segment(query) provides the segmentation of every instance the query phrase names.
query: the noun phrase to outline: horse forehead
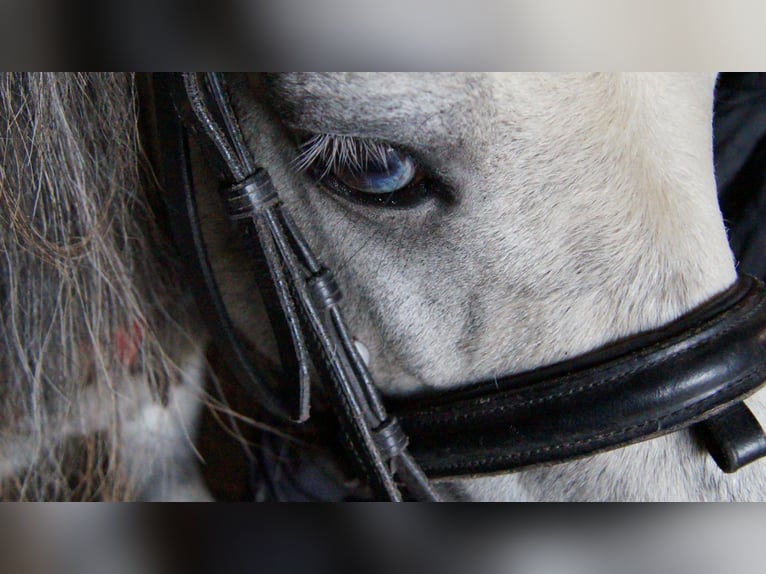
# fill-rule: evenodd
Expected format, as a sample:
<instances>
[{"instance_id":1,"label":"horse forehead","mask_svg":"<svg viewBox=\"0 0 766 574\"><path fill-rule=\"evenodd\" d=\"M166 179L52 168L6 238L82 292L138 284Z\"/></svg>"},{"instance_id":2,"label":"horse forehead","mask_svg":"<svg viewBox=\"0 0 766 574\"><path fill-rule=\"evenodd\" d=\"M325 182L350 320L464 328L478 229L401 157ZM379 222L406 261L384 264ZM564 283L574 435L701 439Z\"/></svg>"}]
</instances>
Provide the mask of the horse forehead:
<instances>
[{"instance_id":1,"label":"horse forehead","mask_svg":"<svg viewBox=\"0 0 766 574\"><path fill-rule=\"evenodd\" d=\"M271 85L289 99L297 101L337 101L355 107L365 107L370 100L378 101L383 98L392 98L397 101L408 100L425 109L436 106L443 100L465 100L470 101L484 95L484 88L491 75L486 73L448 73L430 72L426 73L382 72L288 72L269 75Z\"/></svg>"},{"instance_id":2,"label":"horse forehead","mask_svg":"<svg viewBox=\"0 0 766 574\"><path fill-rule=\"evenodd\" d=\"M271 87L297 115L309 116L313 113L334 114L338 116L364 115L370 118L443 113L447 111L497 113L501 107L553 97L580 95L599 87L608 87L614 80L614 74L571 74L510 72L430 73L354 73L294 72L290 73L269 74Z\"/></svg>"},{"instance_id":3,"label":"horse forehead","mask_svg":"<svg viewBox=\"0 0 766 574\"><path fill-rule=\"evenodd\" d=\"M521 143L532 138L569 143L573 134L582 139L600 140L609 132L608 125L623 124L645 115L641 110L651 112L641 121L654 123L668 116L663 106L657 106L657 101L668 100L683 108L694 102L688 96L695 92L712 97L714 74L476 72L470 73L302 73L267 74L272 98L284 119L295 127L317 133L334 133L377 138L417 147L450 161L477 162L489 150L494 150L487 157L506 156L515 152Z\"/></svg>"},{"instance_id":4,"label":"horse forehead","mask_svg":"<svg viewBox=\"0 0 766 574\"><path fill-rule=\"evenodd\" d=\"M528 96L543 96L543 100L568 96L613 95L620 86L629 86L636 90L646 87L650 89L695 86L710 92L715 82L717 73L612 73L480 72L389 73L373 72L362 73L308 72L290 72L269 75L273 86L290 101L297 104L337 102L345 108L360 109L375 113L369 104L380 105L381 101L388 100L397 105L405 103L422 110L441 110L444 102L461 102L468 106L490 99L500 102L515 102Z\"/></svg>"},{"instance_id":5,"label":"horse forehead","mask_svg":"<svg viewBox=\"0 0 766 574\"><path fill-rule=\"evenodd\" d=\"M608 74L564 74L507 72L449 73L302 73L267 74L271 98L284 119L295 127L319 133L337 133L386 139L400 143L440 148L454 144L464 148L506 139L502 126L522 126L526 122L554 115L559 117L589 115L588 106L601 109L604 97L610 97L610 87L615 80Z\"/></svg>"},{"instance_id":6,"label":"horse forehead","mask_svg":"<svg viewBox=\"0 0 766 574\"><path fill-rule=\"evenodd\" d=\"M339 133L396 139L416 143L434 133L462 133L470 130L470 126L491 113L491 87L488 76L482 73L303 73L268 74L268 84L273 102L287 122L299 128L317 132Z\"/></svg>"}]
</instances>

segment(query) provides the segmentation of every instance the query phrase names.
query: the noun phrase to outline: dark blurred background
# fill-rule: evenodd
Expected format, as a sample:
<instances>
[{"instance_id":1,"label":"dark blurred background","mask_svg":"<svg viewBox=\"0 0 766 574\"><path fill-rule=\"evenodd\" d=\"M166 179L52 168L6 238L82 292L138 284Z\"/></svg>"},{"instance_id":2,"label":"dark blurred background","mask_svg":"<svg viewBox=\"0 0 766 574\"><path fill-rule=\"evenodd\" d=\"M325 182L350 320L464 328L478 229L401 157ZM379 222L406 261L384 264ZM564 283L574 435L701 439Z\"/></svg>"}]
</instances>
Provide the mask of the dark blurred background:
<instances>
[{"instance_id":1,"label":"dark blurred background","mask_svg":"<svg viewBox=\"0 0 766 574\"><path fill-rule=\"evenodd\" d=\"M721 73L716 95L715 132L715 150L716 174L721 206L729 233L730 243L738 261L740 270L766 280L766 73L751 72L747 73Z\"/></svg>"}]
</instances>

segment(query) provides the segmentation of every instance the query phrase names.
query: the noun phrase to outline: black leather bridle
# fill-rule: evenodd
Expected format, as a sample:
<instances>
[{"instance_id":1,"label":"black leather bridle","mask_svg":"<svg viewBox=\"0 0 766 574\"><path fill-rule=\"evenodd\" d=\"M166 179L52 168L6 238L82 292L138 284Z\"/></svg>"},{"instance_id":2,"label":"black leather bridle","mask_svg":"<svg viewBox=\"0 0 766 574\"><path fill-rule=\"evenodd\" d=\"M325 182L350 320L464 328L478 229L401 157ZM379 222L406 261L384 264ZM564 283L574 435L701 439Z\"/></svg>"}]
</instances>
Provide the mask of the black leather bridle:
<instances>
[{"instance_id":1,"label":"black leather bridle","mask_svg":"<svg viewBox=\"0 0 766 574\"><path fill-rule=\"evenodd\" d=\"M341 292L330 271L318 260L280 199L268 173L257 165L240 131L222 73L156 73L152 79L162 160L158 170L174 238L185 267L185 275L200 311L230 370L261 406L277 418L301 424L309 418L311 379L319 381L331 398L348 456L378 500L438 500L429 478L453 478L514 471L536 465L563 462L694 426L721 468L729 473L766 454L766 436L742 400L762 386L766 377L766 291L761 283L744 275L728 291L667 326L602 348L567 362L529 372L466 385L458 390L385 404L355 346L340 309ZM222 181L221 194L253 257L253 266L277 341L285 384L274 388L248 357L247 345L234 328L220 294L208 256L198 217L190 151L192 137Z\"/></svg>"}]
</instances>

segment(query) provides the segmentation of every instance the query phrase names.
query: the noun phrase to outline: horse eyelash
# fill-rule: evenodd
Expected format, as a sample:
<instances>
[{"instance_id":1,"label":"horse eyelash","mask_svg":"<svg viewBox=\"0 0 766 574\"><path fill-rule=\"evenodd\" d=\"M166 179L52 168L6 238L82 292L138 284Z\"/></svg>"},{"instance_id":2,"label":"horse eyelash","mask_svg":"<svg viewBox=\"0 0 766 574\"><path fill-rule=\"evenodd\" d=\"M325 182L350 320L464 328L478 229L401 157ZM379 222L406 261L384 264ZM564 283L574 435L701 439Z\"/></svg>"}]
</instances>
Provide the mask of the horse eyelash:
<instances>
[{"instance_id":1,"label":"horse eyelash","mask_svg":"<svg viewBox=\"0 0 766 574\"><path fill-rule=\"evenodd\" d=\"M365 171L371 162L385 164L390 145L370 139L357 138L350 136L330 134L314 134L299 146L299 154L296 158L294 164L297 171L302 172L307 171L316 165L323 165L321 177L324 177L334 170L348 170L360 172Z\"/></svg>"}]
</instances>

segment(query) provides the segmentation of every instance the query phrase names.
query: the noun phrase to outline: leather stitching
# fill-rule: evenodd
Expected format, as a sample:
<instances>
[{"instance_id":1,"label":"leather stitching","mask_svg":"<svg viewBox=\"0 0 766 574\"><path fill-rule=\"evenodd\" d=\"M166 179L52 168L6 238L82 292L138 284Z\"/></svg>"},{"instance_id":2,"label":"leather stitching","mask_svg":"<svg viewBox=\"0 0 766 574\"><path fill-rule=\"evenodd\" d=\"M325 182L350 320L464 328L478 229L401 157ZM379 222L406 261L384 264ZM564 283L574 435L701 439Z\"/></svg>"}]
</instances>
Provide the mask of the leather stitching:
<instances>
[{"instance_id":1,"label":"leather stitching","mask_svg":"<svg viewBox=\"0 0 766 574\"><path fill-rule=\"evenodd\" d=\"M461 407L475 409L471 412L456 413L450 412L432 412L420 415L428 420L420 421L410 419L414 426L423 426L436 423L447 424L452 421L456 423L481 417L495 415L509 410L531 406L555 399L572 396L599 387L608 385L622 378L626 378L639 372L663 362L669 361L678 356L710 343L714 338L707 338L692 345L663 358L650 359L645 362L630 369L607 378L576 387L517 402L511 405L482 406L483 398L473 399ZM722 337L750 319L755 314L766 306L766 299L762 299L741 317L719 333L715 339ZM565 384L575 378L586 376L586 373L579 373L566 378L562 378L560 384ZM655 352L659 348L663 348L661 342L644 352L638 357ZM701 327L695 330L694 336L710 327ZM514 398L513 396L495 399L508 401ZM457 407L446 407L453 409Z\"/></svg>"},{"instance_id":2,"label":"leather stitching","mask_svg":"<svg viewBox=\"0 0 766 574\"><path fill-rule=\"evenodd\" d=\"M762 366L758 365L753 367L739 377L731 385L717 391L706 400L696 404L688 406L670 413L662 417L606 433L601 433L590 438L503 455L488 457L472 461L468 465L456 463L444 466L432 465L424 465L429 470L437 469L448 472L453 471L458 472L467 466L473 468L484 465L522 459L538 454L561 451L577 447L588 447L594 443L605 439L609 439L632 433L643 428L654 426L661 427L663 423L685 413L699 410L701 415L708 409L702 405L715 405L717 397L725 391L734 391L741 387L747 387L756 376L761 375ZM658 435L666 434L678 429L678 425L665 429L659 429ZM618 439L614 446L618 446L621 444ZM646 439L656 435L646 435Z\"/></svg>"}]
</instances>

